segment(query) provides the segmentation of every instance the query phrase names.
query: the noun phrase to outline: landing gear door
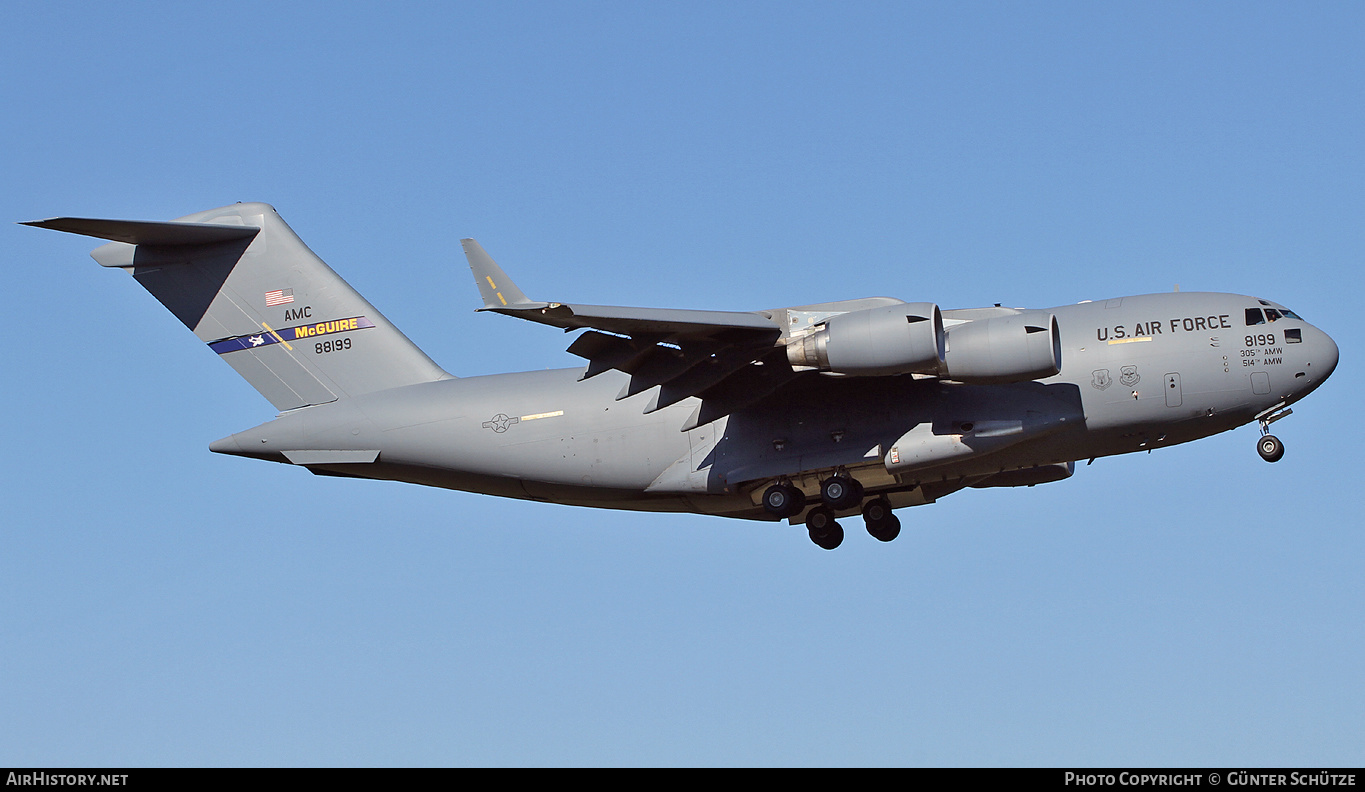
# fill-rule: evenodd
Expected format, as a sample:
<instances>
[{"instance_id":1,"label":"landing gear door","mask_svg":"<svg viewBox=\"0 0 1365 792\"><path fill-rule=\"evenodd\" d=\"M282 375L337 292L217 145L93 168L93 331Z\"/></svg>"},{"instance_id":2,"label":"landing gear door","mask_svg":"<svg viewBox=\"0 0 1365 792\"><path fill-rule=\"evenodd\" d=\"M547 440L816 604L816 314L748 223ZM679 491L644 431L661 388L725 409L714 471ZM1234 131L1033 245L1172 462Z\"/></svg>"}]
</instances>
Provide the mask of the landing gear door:
<instances>
[{"instance_id":1,"label":"landing gear door","mask_svg":"<svg viewBox=\"0 0 1365 792\"><path fill-rule=\"evenodd\" d=\"M1164 377L1164 390L1166 403L1168 407L1177 407L1181 406L1182 400L1182 394L1180 377L1179 373L1167 373Z\"/></svg>"}]
</instances>

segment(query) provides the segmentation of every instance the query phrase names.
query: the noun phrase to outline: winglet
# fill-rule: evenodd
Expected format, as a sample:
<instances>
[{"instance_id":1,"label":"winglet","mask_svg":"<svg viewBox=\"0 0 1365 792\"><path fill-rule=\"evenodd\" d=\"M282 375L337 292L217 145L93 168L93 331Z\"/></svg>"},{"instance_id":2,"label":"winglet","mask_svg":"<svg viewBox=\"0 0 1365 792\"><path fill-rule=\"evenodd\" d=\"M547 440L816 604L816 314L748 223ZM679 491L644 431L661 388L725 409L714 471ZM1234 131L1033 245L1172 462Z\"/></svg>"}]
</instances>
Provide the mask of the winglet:
<instances>
[{"instance_id":1,"label":"winglet","mask_svg":"<svg viewBox=\"0 0 1365 792\"><path fill-rule=\"evenodd\" d=\"M532 301L510 280L504 272L473 238L461 240L468 262L486 309L542 307L547 304Z\"/></svg>"}]
</instances>

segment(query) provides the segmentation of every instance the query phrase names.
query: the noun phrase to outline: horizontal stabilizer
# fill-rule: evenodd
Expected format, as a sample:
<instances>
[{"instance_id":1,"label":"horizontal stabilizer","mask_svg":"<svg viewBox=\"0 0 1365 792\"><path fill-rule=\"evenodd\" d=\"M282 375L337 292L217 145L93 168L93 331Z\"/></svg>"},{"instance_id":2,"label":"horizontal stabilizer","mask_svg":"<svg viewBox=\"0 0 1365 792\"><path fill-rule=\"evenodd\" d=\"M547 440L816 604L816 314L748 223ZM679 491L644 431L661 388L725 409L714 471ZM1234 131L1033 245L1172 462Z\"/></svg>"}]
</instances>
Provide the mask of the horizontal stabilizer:
<instances>
[{"instance_id":1,"label":"horizontal stabilizer","mask_svg":"<svg viewBox=\"0 0 1365 792\"><path fill-rule=\"evenodd\" d=\"M116 220L87 218L60 217L20 223L26 225L88 236L136 245L161 246L205 245L252 238L259 232L259 228L250 226L194 223Z\"/></svg>"}]
</instances>

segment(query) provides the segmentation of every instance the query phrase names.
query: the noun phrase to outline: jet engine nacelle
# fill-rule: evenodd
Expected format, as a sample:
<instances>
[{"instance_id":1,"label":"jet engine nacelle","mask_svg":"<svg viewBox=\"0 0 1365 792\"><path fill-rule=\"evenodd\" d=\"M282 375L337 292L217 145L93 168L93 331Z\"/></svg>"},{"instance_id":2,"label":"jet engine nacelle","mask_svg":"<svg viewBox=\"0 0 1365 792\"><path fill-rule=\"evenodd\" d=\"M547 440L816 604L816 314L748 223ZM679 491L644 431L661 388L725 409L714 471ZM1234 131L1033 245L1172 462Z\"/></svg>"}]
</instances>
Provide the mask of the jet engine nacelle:
<instances>
[{"instance_id":1,"label":"jet engine nacelle","mask_svg":"<svg viewBox=\"0 0 1365 792\"><path fill-rule=\"evenodd\" d=\"M788 358L793 366L815 368L842 374L872 376L911 373L937 373L944 359L946 344L943 320L938 306L931 303L902 303L836 315L827 320L823 329L790 343L787 348Z\"/></svg>"},{"instance_id":2,"label":"jet engine nacelle","mask_svg":"<svg viewBox=\"0 0 1365 792\"><path fill-rule=\"evenodd\" d=\"M1027 311L1013 315L977 320L953 326L947 332L946 368L949 379L976 384L998 384L1042 379L1058 374L1061 368L1061 347L1057 321L1053 314L1041 311Z\"/></svg>"}]
</instances>

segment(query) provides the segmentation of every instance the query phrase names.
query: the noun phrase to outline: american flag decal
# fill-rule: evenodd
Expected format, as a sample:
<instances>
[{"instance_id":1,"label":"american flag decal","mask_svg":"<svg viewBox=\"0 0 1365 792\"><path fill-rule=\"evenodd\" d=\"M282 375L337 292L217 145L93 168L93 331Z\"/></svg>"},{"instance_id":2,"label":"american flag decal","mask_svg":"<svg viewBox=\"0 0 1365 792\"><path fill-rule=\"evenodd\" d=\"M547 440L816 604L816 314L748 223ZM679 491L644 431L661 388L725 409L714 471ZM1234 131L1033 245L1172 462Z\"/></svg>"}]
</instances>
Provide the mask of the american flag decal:
<instances>
[{"instance_id":1,"label":"american flag decal","mask_svg":"<svg viewBox=\"0 0 1365 792\"><path fill-rule=\"evenodd\" d=\"M290 303L294 302L293 289L286 289L271 291L265 293L265 303L267 307L271 307Z\"/></svg>"}]
</instances>

